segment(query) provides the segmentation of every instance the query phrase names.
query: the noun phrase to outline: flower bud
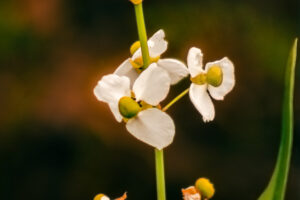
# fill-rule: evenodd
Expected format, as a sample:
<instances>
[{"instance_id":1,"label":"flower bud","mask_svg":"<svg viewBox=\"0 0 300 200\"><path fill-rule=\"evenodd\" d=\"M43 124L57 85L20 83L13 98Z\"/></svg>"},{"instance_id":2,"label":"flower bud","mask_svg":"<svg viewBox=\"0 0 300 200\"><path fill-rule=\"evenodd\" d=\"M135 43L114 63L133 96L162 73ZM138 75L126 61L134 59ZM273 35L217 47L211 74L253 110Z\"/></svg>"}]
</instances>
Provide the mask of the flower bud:
<instances>
[{"instance_id":1,"label":"flower bud","mask_svg":"<svg viewBox=\"0 0 300 200\"><path fill-rule=\"evenodd\" d=\"M129 119L136 116L141 109L140 105L134 100L130 97L122 97L119 101L119 110L121 114L124 118L128 118Z\"/></svg>"},{"instance_id":2,"label":"flower bud","mask_svg":"<svg viewBox=\"0 0 300 200\"><path fill-rule=\"evenodd\" d=\"M221 85L223 79L223 75L222 70L219 66L215 65L217 66L213 66L210 68L209 69L207 73L206 78L207 83L215 87L217 87Z\"/></svg>"},{"instance_id":3,"label":"flower bud","mask_svg":"<svg viewBox=\"0 0 300 200\"><path fill-rule=\"evenodd\" d=\"M214 186L213 185L208 179L204 178L200 178L196 181L195 186L196 188L203 197L208 199L212 198L215 192Z\"/></svg>"},{"instance_id":4,"label":"flower bud","mask_svg":"<svg viewBox=\"0 0 300 200\"><path fill-rule=\"evenodd\" d=\"M134 5L138 5L138 4L142 3L143 0L130 0Z\"/></svg>"},{"instance_id":5,"label":"flower bud","mask_svg":"<svg viewBox=\"0 0 300 200\"><path fill-rule=\"evenodd\" d=\"M96 195L93 200L110 200L107 196L101 193L97 195Z\"/></svg>"}]
</instances>

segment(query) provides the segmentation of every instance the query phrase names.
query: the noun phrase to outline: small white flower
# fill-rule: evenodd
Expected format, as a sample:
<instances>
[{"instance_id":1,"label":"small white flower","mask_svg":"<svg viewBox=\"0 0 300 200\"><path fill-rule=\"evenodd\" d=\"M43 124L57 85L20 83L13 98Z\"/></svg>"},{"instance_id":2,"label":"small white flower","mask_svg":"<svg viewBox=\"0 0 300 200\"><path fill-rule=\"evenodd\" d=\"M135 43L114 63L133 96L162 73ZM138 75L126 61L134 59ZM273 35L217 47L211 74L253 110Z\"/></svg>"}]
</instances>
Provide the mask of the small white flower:
<instances>
[{"instance_id":1,"label":"small white flower","mask_svg":"<svg viewBox=\"0 0 300 200\"><path fill-rule=\"evenodd\" d=\"M132 91L130 89L130 79L125 76L119 76L115 74L111 74L103 77L98 83L94 90L94 93L98 100L108 103L117 121L121 122L123 118L128 118L126 125L127 130L135 137L140 140L158 149L162 149L172 143L175 132L175 127L173 121L170 116L156 107L167 95L169 91L169 86L170 78L167 72L155 63L153 63L145 70L139 76L134 83ZM133 92L133 97L131 92Z\"/></svg>"},{"instance_id":2,"label":"small white flower","mask_svg":"<svg viewBox=\"0 0 300 200\"><path fill-rule=\"evenodd\" d=\"M185 189L182 189L183 199L184 200L201 200L201 196L199 192L198 192L194 186L191 186Z\"/></svg>"},{"instance_id":3,"label":"small white flower","mask_svg":"<svg viewBox=\"0 0 300 200\"><path fill-rule=\"evenodd\" d=\"M184 63L178 60L169 58L165 59L160 59L160 57L167 49L168 43L165 39L165 34L163 30L158 30L148 41L148 46L151 63L156 62L157 66L165 70L168 74L170 78L170 83L171 85L175 84L188 75L188 71ZM142 55L141 48L137 45L138 48L133 50L132 57L126 60L115 70L114 74L121 76L125 76L129 77L132 84L136 80L140 72L144 70L143 65Z\"/></svg>"},{"instance_id":4,"label":"small white flower","mask_svg":"<svg viewBox=\"0 0 300 200\"><path fill-rule=\"evenodd\" d=\"M203 117L204 122L208 122L213 120L215 116L214 106L210 97L210 96L217 100L223 100L225 95L230 92L233 88L235 84L234 70L234 66L232 62L226 57L216 61L207 63L204 69L202 61L203 59L203 55L200 49L193 47L189 50L187 59L188 69L190 73L192 83L190 87L189 94L191 100L194 105ZM208 95L207 89L210 93Z\"/></svg>"}]
</instances>

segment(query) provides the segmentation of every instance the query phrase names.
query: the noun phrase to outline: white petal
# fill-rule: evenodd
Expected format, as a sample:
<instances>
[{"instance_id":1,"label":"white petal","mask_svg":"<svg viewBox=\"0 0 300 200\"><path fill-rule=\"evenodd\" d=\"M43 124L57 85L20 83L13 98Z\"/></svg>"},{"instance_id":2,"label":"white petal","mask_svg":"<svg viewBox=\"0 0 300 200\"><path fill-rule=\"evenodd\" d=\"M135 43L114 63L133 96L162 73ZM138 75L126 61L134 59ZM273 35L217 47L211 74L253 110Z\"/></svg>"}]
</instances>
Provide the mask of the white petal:
<instances>
[{"instance_id":1,"label":"white petal","mask_svg":"<svg viewBox=\"0 0 300 200\"><path fill-rule=\"evenodd\" d=\"M164 38L165 38L165 34L163 30L161 29L160 29L148 40L149 52L149 53L151 57L155 57L159 56L164 53L167 49L168 43Z\"/></svg>"},{"instance_id":2,"label":"white petal","mask_svg":"<svg viewBox=\"0 0 300 200\"><path fill-rule=\"evenodd\" d=\"M129 58L127 59L115 70L114 74L118 75L119 76L125 76L129 78L130 79L131 87L132 85L137 78L139 74L137 72L132 66L130 62L130 59Z\"/></svg>"},{"instance_id":3,"label":"white petal","mask_svg":"<svg viewBox=\"0 0 300 200\"><path fill-rule=\"evenodd\" d=\"M191 77L194 77L203 72L203 55L200 49L198 48L193 47L189 50L187 59L188 69L191 75Z\"/></svg>"},{"instance_id":4,"label":"white petal","mask_svg":"<svg viewBox=\"0 0 300 200\"><path fill-rule=\"evenodd\" d=\"M233 63L226 57L223 58L223 59L213 62L207 63L205 69L206 72L210 67L214 65L218 65L221 67L223 75L223 79L221 85L217 87L212 86L210 85L208 86L208 90L210 94L214 99L219 100L223 100L225 95L230 92L233 88L235 84L234 67Z\"/></svg>"},{"instance_id":5,"label":"white petal","mask_svg":"<svg viewBox=\"0 0 300 200\"><path fill-rule=\"evenodd\" d=\"M110 103L109 105L110 109L113 114L115 118L118 122L121 122L123 118L119 111L119 108L118 103Z\"/></svg>"},{"instance_id":6,"label":"white petal","mask_svg":"<svg viewBox=\"0 0 300 200\"><path fill-rule=\"evenodd\" d=\"M204 122L208 122L213 120L215 116L215 113L214 106L210 97L207 92L207 86L206 84L202 85L199 85L192 83L189 91L189 95L192 102L196 108L201 114L203 116L203 120Z\"/></svg>"},{"instance_id":7,"label":"white petal","mask_svg":"<svg viewBox=\"0 0 300 200\"><path fill-rule=\"evenodd\" d=\"M174 59L159 59L159 60L157 63L158 66L166 70L168 73L171 79L171 84L175 84L179 82L182 78L186 77L189 73L189 72L185 64L182 62L178 60Z\"/></svg>"},{"instance_id":8,"label":"white petal","mask_svg":"<svg viewBox=\"0 0 300 200\"><path fill-rule=\"evenodd\" d=\"M201 200L201 198L200 194L196 193L198 194L194 194L184 195L184 198L183 196L184 200Z\"/></svg>"},{"instance_id":9,"label":"white petal","mask_svg":"<svg viewBox=\"0 0 300 200\"><path fill-rule=\"evenodd\" d=\"M150 108L142 111L134 118L129 120L126 125L127 130L135 137L143 142L160 150L172 143L175 133L175 126L173 121L170 116L158 109L154 108Z\"/></svg>"},{"instance_id":10,"label":"white petal","mask_svg":"<svg viewBox=\"0 0 300 200\"><path fill-rule=\"evenodd\" d=\"M100 199L103 200L111 200L106 196L104 196Z\"/></svg>"},{"instance_id":11,"label":"white petal","mask_svg":"<svg viewBox=\"0 0 300 200\"><path fill-rule=\"evenodd\" d=\"M158 105L167 95L169 91L170 87L170 83L171 81L169 76L165 69L158 67L156 63L152 63L147 69L142 72L135 82L133 86L133 91L135 95L137 101L142 100L143 100L149 104L154 105Z\"/></svg>"},{"instance_id":12,"label":"white petal","mask_svg":"<svg viewBox=\"0 0 300 200\"><path fill-rule=\"evenodd\" d=\"M159 56L167 50L168 42L164 39L165 35L164 31L161 29L155 33L148 41L147 43L148 45L150 57L154 57L152 58ZM134 60L142 55L141 52L141 48L140 48L133 54L132 59Z\"/></svg>"},{"instance_id":13,"label":"white petal","mask_svg":"<svg viewBox=\"0 0 300 200\"><path fill-rule=\"evenodd\" d=\"M98 100L108 103L117 103L121 97L126 96L131 96L130 87L130 79L124 76L120 77L120 76L114 74L110 74L110 75L103 76L102 78L94 89L94 93Z\"/></svg>"}]
</instances>

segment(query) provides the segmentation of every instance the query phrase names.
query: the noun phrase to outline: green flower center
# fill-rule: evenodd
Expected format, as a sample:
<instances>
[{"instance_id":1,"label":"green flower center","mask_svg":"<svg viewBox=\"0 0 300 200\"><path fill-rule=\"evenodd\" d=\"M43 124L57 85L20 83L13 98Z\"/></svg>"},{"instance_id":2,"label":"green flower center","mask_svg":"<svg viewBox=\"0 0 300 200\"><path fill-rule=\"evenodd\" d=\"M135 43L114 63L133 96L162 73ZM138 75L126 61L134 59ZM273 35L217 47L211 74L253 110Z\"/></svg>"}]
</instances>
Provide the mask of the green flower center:
<instances>
[{"instance_id":1,"label":"green flower center","mask_svg":"<svg viewBox=\"0 0 300 200\"><path fill-rule=\"evenodd\" d=\"M121 114L124 118L128 118L129 119L136 116L141 110L141 108L140 106L133 98L129 97L122 97L119 101L119 110Z\"/></svg>"},{"instance_id":2,"label":"green flower center","mask_svg":"<svg viewBox=\"0 0 300 200\"><path fill-rule=\"evenodd\" d=\"M125 122L127 122L129 118L130 119L136 116L140 111L145 110L149 108L156 108L161 109L160 105L156 106L153 106L149 104L142 100L137 102L135 99L134 95L132 92L132 97L125 97L127 96L122 97L119 101L119 111L121 115L122 115Z\"/></svg>"}]
</instances>

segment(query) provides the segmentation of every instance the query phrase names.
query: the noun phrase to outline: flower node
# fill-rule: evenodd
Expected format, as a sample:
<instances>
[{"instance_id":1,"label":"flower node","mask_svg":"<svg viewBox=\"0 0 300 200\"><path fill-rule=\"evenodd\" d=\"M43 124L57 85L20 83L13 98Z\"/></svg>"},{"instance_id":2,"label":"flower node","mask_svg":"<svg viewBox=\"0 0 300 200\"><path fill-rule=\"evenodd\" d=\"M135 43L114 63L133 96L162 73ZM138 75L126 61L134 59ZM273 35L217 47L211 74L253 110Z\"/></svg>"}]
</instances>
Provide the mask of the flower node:
<instances>
[{"instance_id":1,"label":"flower node","mask_svg":"<svg viewBox=\"0 0 300 200\"><path fill-rule=\"evenodd\" d=\"M215 192L214 186L213 185L208 179L204 178L200 178L196 181L195 186L196 188L203 197L208 199L212 198Z\"/></svg>"}]
</instances>

